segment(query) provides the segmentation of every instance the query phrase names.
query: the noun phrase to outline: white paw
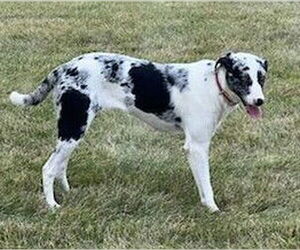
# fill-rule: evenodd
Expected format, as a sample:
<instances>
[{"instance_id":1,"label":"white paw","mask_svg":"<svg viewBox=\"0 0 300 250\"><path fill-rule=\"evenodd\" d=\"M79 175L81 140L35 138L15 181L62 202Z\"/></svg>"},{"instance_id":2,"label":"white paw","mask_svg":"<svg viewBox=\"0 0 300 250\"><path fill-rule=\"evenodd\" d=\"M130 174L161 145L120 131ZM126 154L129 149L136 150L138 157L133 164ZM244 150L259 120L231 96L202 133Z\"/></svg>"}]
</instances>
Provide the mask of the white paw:
<instances>
[{"instance_id":1,"label":"white paw","mask_svg":"<svg viewBox=\"0 0 300 250\"><path fill-rule=\"evenodd\" d=\"M64 192L69 192L70 191L70 187L68 183L67 182L63 182L62 181L61 186Z\"/></svg>"},{"instance_id":2,"label":"white paw","mask_svg":"<svg viewBox=\"0 0 300 250\"><path fill-rule=\"evenodd\" d=\"M59 205L59 204L55 202L56 203L52 203L48 204L49 209L54 211L62 206Z\"/></svg>"},{"instance_id":3,"label":"white paw","mask_svg":"<svg viewBox=\"0 0 300 250\"><path fill-rule=\"evenodd\" d=\"M207 207L210 212L212 213L216 213L220 212L220 210L216 204L214 202L210 203L203 202L202 204L206 207Z\"/></svg>"},{"instance_id":4,"label":"white paw","mask_svg":"<svg viewBox=\"0 0 300 250\"><path fill-rule=\"evenodd\" d=\"M208 206L209 211L212 213L217 213L221 212L219 208L216 206Z\"/></svg>"}]
</instances>

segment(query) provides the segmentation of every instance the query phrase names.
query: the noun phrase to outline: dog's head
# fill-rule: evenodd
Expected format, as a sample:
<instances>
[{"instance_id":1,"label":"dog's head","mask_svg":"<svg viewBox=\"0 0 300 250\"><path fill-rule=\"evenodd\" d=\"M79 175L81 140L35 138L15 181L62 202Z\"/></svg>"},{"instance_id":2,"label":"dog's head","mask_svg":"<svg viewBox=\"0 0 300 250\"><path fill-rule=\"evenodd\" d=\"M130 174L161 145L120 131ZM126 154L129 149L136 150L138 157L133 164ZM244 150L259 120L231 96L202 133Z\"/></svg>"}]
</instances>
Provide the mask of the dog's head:
<instances>
[{"instance_id":1,"label":"dog's head","mask_svg":"<svg viewBox=\"0 0 300 250\"><path fill-rule=\"evenodd\" d=\"M220 67L224 67L226 71L226 81L229 89L233 92L239 97L246 108L249 115L253 118L257 118L261 117L262 113L260 107L264 102L264 97L263 90L265 82L267 70L268 70L268 62L264 59L249 53L233 53L231 52L218 59L216 63L216 68Z\"/></svg>"}]
</instances>

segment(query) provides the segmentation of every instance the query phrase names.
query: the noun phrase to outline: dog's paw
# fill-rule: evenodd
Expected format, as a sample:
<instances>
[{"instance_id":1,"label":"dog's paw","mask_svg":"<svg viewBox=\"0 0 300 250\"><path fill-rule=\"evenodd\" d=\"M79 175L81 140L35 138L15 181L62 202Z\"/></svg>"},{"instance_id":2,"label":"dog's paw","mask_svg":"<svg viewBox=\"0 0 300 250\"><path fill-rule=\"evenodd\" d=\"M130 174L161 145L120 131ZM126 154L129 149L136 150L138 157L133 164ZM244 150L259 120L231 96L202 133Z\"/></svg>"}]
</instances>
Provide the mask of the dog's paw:
<instances>
[{"instance_id":1,"label":"dog's paw","mask_svg":"<svg viewBox=\"0 0 300 250\"><path fill-rule=\"evenodd\" d=\"M203 205L212 213L220 213L220 209L218 207L214 202L211 204L205 203L207 202L202 202Z\"/></svg>"},{"instance_id":2,"label":"dog's paw","mask_svg":"<svg viewBox=\"0 0 300 250\"><path fill-rule=\"evenodd\" d=\"M212 206L214 207L208 207L209 211L212 213L217 214L221 213L220 209L216 206Z\"/></svg>"},{"instance_id":3,"label":"dog's paw","mask_svg":"<svg viewBox=\"0 0 300 250\"><path fill-rule=\"evenodd\" d=\"M210 210L208 211L214 215L223 216L227 214L223 211L219 209L215 210Z\"/></svg>"},{"instance_id":4,"label":"dog's paw","mask_svg":"<svg viewBox=\"0 0 300 250\"><path fill-rule=\"evenodd\" d=\"M57 203L52 203L54 204L48 204L49 211L50 210L54 212L58 210L61 206Z\"/></svg>"}]
</instances>

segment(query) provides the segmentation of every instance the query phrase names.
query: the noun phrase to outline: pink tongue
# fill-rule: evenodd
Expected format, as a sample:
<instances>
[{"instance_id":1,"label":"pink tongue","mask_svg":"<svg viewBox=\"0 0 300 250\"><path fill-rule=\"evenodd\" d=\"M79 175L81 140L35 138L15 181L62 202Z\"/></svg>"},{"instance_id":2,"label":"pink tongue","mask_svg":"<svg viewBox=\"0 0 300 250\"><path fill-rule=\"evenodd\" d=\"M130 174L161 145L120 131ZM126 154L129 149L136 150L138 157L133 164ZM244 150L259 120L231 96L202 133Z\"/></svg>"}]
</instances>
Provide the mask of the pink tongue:
<instances>
[{"instance_id":1,"label":"pink tongue","mask_svg":"<svg viewBox=\"0 0 300 250\"><path fill-rule=\"evenodd\" d=\"M246 108L247 113L252 117L250 118L257 119L258 119L262 117L262 111L259 107L250 105L247 105Z\"/></svg>"}]
</instances>

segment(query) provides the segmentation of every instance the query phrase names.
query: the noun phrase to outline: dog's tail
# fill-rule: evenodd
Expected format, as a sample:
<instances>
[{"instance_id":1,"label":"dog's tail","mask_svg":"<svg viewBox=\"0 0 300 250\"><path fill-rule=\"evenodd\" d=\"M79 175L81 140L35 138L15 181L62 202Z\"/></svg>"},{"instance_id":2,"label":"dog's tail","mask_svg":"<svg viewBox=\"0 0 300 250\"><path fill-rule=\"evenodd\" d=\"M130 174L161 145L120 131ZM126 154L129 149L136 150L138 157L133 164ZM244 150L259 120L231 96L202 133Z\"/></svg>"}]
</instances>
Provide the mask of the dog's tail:
<instances>
[{"instance_id":1,"label":"dog's tail","mask_svg":"<svg viewBox=\"0 0 300 250\"><path fill-rule=\"evenodd\" d=\"M11 102L15 105L25 106L36 105L43 101L47 96L48 94L53 88L56 82L56 71L54 70L48 75L34 91L28 94L21 94L17 92L13 91L10 95L9 97Z\"/></svg>"}]
</instances>

